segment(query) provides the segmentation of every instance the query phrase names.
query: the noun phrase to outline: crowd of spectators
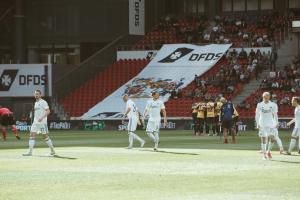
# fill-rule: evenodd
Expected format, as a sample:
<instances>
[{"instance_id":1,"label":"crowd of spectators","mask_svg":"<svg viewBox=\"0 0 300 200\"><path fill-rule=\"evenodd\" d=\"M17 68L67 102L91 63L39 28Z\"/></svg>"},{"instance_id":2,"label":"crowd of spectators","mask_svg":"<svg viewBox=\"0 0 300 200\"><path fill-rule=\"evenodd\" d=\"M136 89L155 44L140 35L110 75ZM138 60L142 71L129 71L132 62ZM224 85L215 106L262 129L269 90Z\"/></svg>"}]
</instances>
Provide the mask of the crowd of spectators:
<instances>
[{"instance_id":1,"label":"crowd of spectators","mask_svg":"<svg viewBox=\"0 0 300 200\"><path fill-rule=\"evenodd\" d=\"M272 96L272 100L279 105L290 105L291 101L291 97L300 94L300 57L296 57L291 65L285 66L282 70L272 71L264 78L260 85L259 91L271 91ZM256 92L255 94L250 96L238 106L242 109L248 109L254 106L261 101L261 92Z\"/></svg>"},{"instance_id":2,"label":"crowd of spectators","mask_svg":"<svg viewBox=\"0 0 300 200\"><path fill-rule=\"evenodd\" d=\"M199 98L207 100L214 98L218 96L224 96L235 93L237 85L242 84L247 84L252 79L257 79L263 70L267 68L270 64L270 52L266 53L264 52L262 53L258 48L255 52L253 49L248 53L243 49L239 52L234 49L234 50L227 53L226 57L221 59L225 59L225 64L222 64L217 72L213 75L205 76L207 75L199 76L195 75L194 83L195 87L187 92L187 96L191 98Z\"/></svg>"},{"instance_id":3,"label":"crowd of spectators","mask_svg":"<svg viewBox=\"0 0 300 200\"><path fill-rule=\"evenodd\" d=\"M237 15L237 14L222 16L215 16L214 20L209 20L206 15L176 16L167 15L167 16L161 17L158 23L151 32L150 32L135 46L138 48L150 49L155 47L159 48L162 44L175 43L215 43L217 44L232 43L234 47L267 47L276 45L276 40L278 40L278 32L282 33L289 18L281 16L276 12L271 13L265 13L261 15Z\"/></svg>"}]
</instances>

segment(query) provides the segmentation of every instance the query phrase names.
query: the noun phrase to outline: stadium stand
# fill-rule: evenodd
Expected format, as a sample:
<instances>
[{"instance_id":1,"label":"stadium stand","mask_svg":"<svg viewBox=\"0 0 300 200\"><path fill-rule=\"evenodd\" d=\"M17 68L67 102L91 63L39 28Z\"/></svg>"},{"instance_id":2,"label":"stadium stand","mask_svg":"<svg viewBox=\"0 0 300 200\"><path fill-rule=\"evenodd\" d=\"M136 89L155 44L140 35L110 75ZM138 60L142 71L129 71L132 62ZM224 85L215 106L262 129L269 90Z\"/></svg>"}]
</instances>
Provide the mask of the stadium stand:
<instances>
[{"instance_id":1,"label":"stadium stand","mask_svg":"<svg viewBox=\"0 0 300 200\"><path fill-rule=\"evenodd\" d=\"M174 116L189 116L190 112L190 108L193 103L200 100L204 101L207 100L214 99L219 96L224 96L228 99L231 99L238 94L242 90L244 85L248 83L252 79L258 77L262 70L268 67L269 63L268 54L261 54L259 50L257 52L251 51L247 56L246 52L242 51L238 53L234 51L227 54L227 57L223 57L213 68L201 76L199 77L195 76L195 80L189 85L181 91L181 98L172 98L167 102L167 106L169 115Z\"/></svg>"},{"instance_id":2,"label":"stadium stand","mask_svg":"<svg viewBox=\"0 0 300 200\"><path fill-rule=\"evenodd\" d=\"M242 116L246 118L253 117L255 111L256 105L261 99L261 93L266 90L271 92L272 96L272 100L278 104L279 110L279 117L291 117L293 114L293 109L290 105L292 97L300 95L300 59L298 56L291 65L287 66L277 71L270 72L268 76L264 78L264 79L261 83L260 88L249 95L238 107L239 111Z\"/></svg>"},{"instance_id":3,"label":"stadium stand","mask_svg":"<svg viewBox=\"0 0 300 200\"><path fill-rule=\"evenodd\" d=\"M120 60L108 67L102 72L97 74L91 79L86 82L78 88L73 91L60 101L64 106L65 111L71 116L75 117L80 116L90 108L110 94L129 80L138 74L147 64L149 60L143 59L137 59L129 60Z\"/></svg>"},{"instance_id":4,"label":"stadium stand","mask_svg":"<svg viewBox=\"0 0 300 200\"><path fill-rule=\"evenodd\" d=\"M156 49L161 48L161 44L176 43L233 43L233 47L255 47L276 46L283 40L282 33L288 19L274 14L269 15L253 16L245 18L237 15L221 17L215 17L214 21L210 21L206 18L202 16L192 16L175 19L171 17L163 17L160 21L153 29L134 45L130 46L132 50ZM257 52L251 52L249 56L241 55L232 55L238 53L234 52L229 54L226 58L221 59L214 67L181 91L182 95L180 103L176 99L172 98L167 102L169 116L190 116L190 105L198 98L212 98L221 94L230 99L239 93L245 84L251 79L258 76L262 70L256 67L262 65L263 68L268 65L268 55L262 55L259 51L257 60ZM81 87L73 91L60 101L64 106L66 112L71 116L80 116L90 108L110 94L120 86L129 80L145 67L148 61L132 60L127 61L125 60L116 62L109 67L103 72L98 74L92 79L83 84ZM199 86L201 81L205 81L205 88ZM179 91L174 91L173 96ZM233 66L234 70L230 70Z\"/></svg>"}]
</instances>

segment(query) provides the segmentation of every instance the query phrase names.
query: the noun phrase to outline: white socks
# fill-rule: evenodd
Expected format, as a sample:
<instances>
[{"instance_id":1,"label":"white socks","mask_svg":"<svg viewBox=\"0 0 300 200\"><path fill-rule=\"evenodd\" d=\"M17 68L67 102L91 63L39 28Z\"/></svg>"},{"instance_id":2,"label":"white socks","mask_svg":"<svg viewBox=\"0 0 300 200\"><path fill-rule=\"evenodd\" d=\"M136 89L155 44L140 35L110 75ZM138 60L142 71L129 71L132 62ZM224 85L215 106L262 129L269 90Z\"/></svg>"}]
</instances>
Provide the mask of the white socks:
<instances>
[{"instance_id":1,"label":"white socks","mask_svg":"<svg viewBox=\"0 0 300 200\"><path fill-rule=\"evenodd\" d=\"M261 143L261 148L263 153L265 154L266 152L266 147L267 145L263 143Z\"/></svg>"},{"instance_id":2,"label":"white socks","mask_svg":"<svg viewBox=\"0 0 300 200\"><path fill-rule=\"evenodd\" d=\"M34 147L35 143L35 139L30 137L29 140L29 153L32 153L32 151Z\"/></svg>"},{"instance_id":3,"label":"white socks","mask_svg":"<svg viewBox=\"0 0 300 200\"><path fill-rule=\"evenodd\" d=\"M132 147L133 145L133 136L131 132L127 133L129 134L129 147Z\"/></svg>"},{"instance_id":4,"label":"white socks","mask_svg":"<svg viewBox=\"0 0 300 200\"><path fill-rule=\"evenodd\" d=\"M159 141L159 132L155 132L154 135L155 139L155 143L157 143L158 145Z\"/></svg>"},{"instance_id":5,"label":"white socks","mask_svg":"<svg viewBox=\"0 0 300 200\"><path fill-rule=\"evenodd\" d=\"M269 154L272 149L274 143L270 141L269 140L268 147L268 152Z\"/></svg>"},{"instance_id":6,"label":"white socks","mask_svg":"<svg viewBox=\"0 0 300 200\"><path fill-rule=\"evenodd\" d=\"M49 137L48 139L45 140L46 143L51 150L53 150L54 149L52 141Z\"/></svg>"},{"instance_id":7,"label":"white socks","mask_svg":"<svg viewBox=\"0 0 300 200\"><path fill-rule=\"evenodd\" d=\"M288 151L290 154L292 152L296 144L296 139L292 138L290 142L289 148Z\"/></svg>"},{"instance_id":8,"label":"white socks","mask_svg":"<svg viewBox=\"0 0 300 200\"><path fill-rule=\"evenodd\" d=\"M283 147L281 139L277 136L275 138L277 144L279 148L279 149L283 151Z\"/></svg>"}]
</instances>

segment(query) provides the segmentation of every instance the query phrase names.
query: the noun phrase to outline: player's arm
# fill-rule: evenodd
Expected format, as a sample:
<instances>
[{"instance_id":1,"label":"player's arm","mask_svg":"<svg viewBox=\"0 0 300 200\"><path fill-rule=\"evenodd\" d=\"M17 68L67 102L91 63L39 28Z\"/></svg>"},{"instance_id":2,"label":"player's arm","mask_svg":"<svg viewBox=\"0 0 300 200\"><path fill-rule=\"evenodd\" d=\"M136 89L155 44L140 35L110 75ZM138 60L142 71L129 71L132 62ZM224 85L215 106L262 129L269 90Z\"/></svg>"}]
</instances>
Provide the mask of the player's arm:
<instances>
[{"instance_id":1,"label":"player's arm","mask_svg":"<svg viewBox=\"0 0 300 200\"><path fill-rule=\"evenodd\" d=\"M45 108L45 110L44 115L37 121L42 122L43 118L44 119L51 113L49 108Z\"/></svg>"},{"instance_id":2,"label":"player's arm","mask_svg":"<svg viewBox=\"0 0 300 200\"><path fill-rule=\"evenodd\" d=\"M162 111L164 119L164 124L166 127L167 121L167 115L165 107L164 109L163 107Z\"/></svg>"},{"instance_id":3,"label":"player's arm","mask_svg":"<svg viewBox=\"0 0 300 200\"><path fill-rule=\"evenodd\" d=\"M275 105L274 118L276 125L277 129L279 127L278 116L278 107L276 103Z\"/></svg>"},{"instance_id":4,"label":"player's arm","mask_svg":"<svg viewBox=\"0 0 300 200\"><path fill-rule=\"evenodd\" d=\"M295 124L296 119L294 118L286 124L288 125L286 126L291 126L294 122Z\"/></svg>"},{"instance_id":5,"label":"player's arm","mask_svg":"<svg viewBox=\"0 0 300 200\"><path fill-rule=\"evenodd\" d=\"M131 108L129 106L123 115L125 116L123 117L127 117L127 115L131 110Z\"/></svg>"},{"instance_id":6,"label":"player's arm","mask_svg":"<svg viewBox=\"0 0 300 200\"><path fill-rule=\"evenodd\" d=\"M259 105L257 105L255 113L255 117L256 125L257 129L261 128L259 126L259 120L260 116Z\"/></svg>"},{"instance_id":7,"label":"player's arm","mask_svg":"<svg viewBox=\"0 0 300 200\"><path fill-rule=\"evenodd\" d=\"M144 111L143 118L145 119L149 112L149 107L148 102L147 104Z\"/></svg>"}]
</instances>

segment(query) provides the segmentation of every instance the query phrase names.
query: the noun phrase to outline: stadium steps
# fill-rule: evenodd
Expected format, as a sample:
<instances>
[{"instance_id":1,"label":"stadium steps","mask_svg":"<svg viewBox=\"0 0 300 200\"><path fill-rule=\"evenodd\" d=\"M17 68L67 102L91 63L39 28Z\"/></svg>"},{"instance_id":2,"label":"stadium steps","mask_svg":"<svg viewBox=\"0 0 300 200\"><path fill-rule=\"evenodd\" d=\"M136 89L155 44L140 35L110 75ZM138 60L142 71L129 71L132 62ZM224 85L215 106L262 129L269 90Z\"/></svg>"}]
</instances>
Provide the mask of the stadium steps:
<instances>
[{"instance_id":1,"label":"stadium steps","mask_svg":"<svg viewBox=\"0 0 300 200\"><path fill-rule=\"evenodd\" d=\"M291 33L290 33L288 37L288 38L285 39L284 42L278 50L278 58L276 64L279 69L285 66L286 65L290 64L293 59L297 56L298 46L298 40L295 34Z\"/></svg>"},{"instance_id":2,"label":"stadium steps","mask_svg":"<svg viewBox=\"0 0 300 200\"><path fill-rule=\"evenodd\" d=\"M297 38L295 34L290 33L288 37L286 38L278 51L278 58L276 63L277 69L278 70L283 69L285 65L287 65L291 63L291 62L297 54ZM243 91L232 100L232 102L236 105L240 104L243 101L251 94L258 89L264 77L268 75L269 71L270 70L266 70L259 76L261 77L257 80L253 80L248 84L244 87Z\"/></svg>"},{"instance_id":3,"label":"stadium steps","mask_svg":"<svg viewBox=\"0 0 300 200\"><path fill-rule=\"evenodd\" d=\"M257 90L259 87L263 79L268 75L269 71L270 70L264 70L260 75L258 79L259 80L254 79L252 80L246 85L244 87L240 94L239 93L236 97L232 99L233 104L237 105L239 104L247 98L252 92Z\"/></svg>"}]
</instances>

